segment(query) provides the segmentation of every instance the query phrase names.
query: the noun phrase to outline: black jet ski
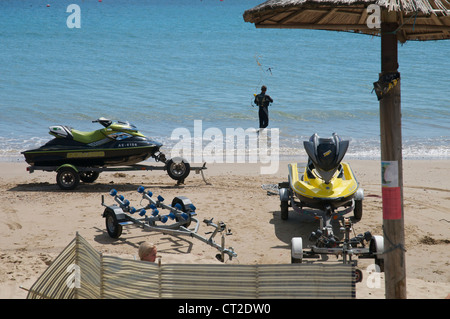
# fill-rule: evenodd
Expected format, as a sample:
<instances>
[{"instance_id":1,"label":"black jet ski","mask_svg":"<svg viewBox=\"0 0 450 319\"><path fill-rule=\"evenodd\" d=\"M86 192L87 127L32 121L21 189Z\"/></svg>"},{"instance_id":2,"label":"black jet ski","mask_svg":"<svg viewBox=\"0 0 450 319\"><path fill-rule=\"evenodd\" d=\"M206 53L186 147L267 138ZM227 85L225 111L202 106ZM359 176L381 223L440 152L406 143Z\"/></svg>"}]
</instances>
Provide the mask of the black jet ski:
<instances>
[{"instance_id":1,"label":"black jet ski","mask_svg":"<svg viewBox=\"0 0 450 319\"><path fill-rule=\"evenodd\" d=\"M105 128L89 132L85 132L79 131L67 126L49 126L49 133L55 137L44 145L36 149L27 150L22 152L27 163L35 167L44 166L60 166L66 164L70 164L75 166L92 167L114 166L131 165L145 160L150 157L154 157L158 161L166 162L165 156L159 150L162 144L152 140L141 134L135 126L127 122L118 121L117 123L105 118L99 118L92 123L100 123Z\"/></svg>"}]
</instances>

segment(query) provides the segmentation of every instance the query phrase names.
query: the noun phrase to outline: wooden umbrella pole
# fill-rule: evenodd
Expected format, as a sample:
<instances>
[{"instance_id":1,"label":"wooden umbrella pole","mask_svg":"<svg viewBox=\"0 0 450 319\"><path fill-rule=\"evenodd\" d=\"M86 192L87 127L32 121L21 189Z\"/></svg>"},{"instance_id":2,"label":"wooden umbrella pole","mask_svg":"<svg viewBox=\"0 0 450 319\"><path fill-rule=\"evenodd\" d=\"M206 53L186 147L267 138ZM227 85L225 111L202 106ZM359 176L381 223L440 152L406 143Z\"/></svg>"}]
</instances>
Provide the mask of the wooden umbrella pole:
<instances>
[{"instance_id":1,"label":"wooden umbrella pole","mask_svg":"<svg viewBox=\"0 0 450 319\"><path fill-rule=\"evenodd\" d=\"M381 161L382 179L383 220L384 250L385 290L387 299L406 299L406 270L405 265L404 232L402 154L401 115L401 101L400 78L398 78L394 85L390 90L380 101ZM396 12L389 12L383 9L381 27L381 76L398 73L397 35L396 31L398 27Z\"/></svg>"}]
</instances>

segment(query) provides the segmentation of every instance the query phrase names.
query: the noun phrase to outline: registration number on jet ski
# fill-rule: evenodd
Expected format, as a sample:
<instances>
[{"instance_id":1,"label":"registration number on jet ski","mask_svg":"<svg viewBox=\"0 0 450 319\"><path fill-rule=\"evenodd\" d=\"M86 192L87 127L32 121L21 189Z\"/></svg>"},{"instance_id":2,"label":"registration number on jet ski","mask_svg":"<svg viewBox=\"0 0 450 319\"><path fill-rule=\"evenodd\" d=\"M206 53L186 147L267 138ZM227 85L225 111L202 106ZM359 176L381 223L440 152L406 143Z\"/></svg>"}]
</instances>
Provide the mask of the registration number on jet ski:
<instances>
[{"instance_id":1,"label":"registration number on jet ski","mask_svg":"<svg viewBox=\"0 0 450 319\"><path fill-rule=\"evenodd\" d=\"M129 142L125 143L122 143L118 144L117 148L118 146L118 148L129 147L136 147L139 145L136 143Z\"/></svg>"}]
</instances>

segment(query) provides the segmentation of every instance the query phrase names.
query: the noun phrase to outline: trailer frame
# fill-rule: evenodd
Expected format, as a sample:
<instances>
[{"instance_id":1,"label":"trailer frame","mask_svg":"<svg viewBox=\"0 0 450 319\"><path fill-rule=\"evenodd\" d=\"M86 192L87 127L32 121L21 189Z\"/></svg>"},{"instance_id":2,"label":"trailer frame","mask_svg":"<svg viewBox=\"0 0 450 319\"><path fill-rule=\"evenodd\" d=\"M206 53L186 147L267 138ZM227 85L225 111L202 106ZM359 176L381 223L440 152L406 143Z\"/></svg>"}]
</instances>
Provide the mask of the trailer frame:
<instances>
[{"instance_id":1,"label":"trailer frame","mask_svg":"<svg viewBox=\"0 0 450 319\"><path fill-rule=\"evenodd\" d=\"M202 220L206 225L214 228L214 230L205 234L210 234L209 238L198 234L200 223L196 216L196 209L189 198L182 196L178 196L173 199L171 205L165 204L163 196L159 195L156 200L152 197L153 193L149 191L145 191L144 187L140 186L137 191L142 194L143 199L148 200L149 204L137 209L131 206L129 201L117 193L116 189L110 190L110 195L113 197L116 204L110 205L105 204L103 194L101 205L106 207L102 215L105 219L106 228L110 237L115 238L119 238L122 232L122 227L133 225L140 227L144 230L158 232L175 236L180 235L195 238L220 251L216 256L219 261L224 262L226 254L231 259L238 256L232 247L225 248L225 237L231 235L231 231L224 222L213 223L213 218ZM169 210L169 214L165 215L160 215L159 208ZM214 237L220 233L221 235L221 244L215 242ZM151 216L147 215L148 209L152 210ZM189 227L193 221L195 223L195 227ZM165 224L170 220L174 221L169 224ZM135 218L135 214L141 216Z\"/></svg>"},{"instance_id":2,"label":"trailer frame","mask_svg":"<svg viewBox=\"0 0 450 319\"><path fill-rule=\"evenodd\" d=\"M87 183L91 183L95 181L100 173L105 172L115 172L138 171L154 171L161 170L168 171L169 176L177 181L177 186L185 183L185 177L181 178L176 178L171 175L168 170L168 166L165 162L164 166L138 164L113 167L100 167L80 166L76 166L72 164L64 164L57 166L38 166L32 165L27 167L26 169L30 174L36 171L57 172L56 181L61 190L74 190L79 184L80 180ZM197 175L201 173L202 179L206 184L209 184L206 179L203 171L207 169L205 161L202 166L195 167L191 167L188 162L183 159L179 160L186 165L186 169L190 171L194 170Z\"/></svg>"}]
</instances>

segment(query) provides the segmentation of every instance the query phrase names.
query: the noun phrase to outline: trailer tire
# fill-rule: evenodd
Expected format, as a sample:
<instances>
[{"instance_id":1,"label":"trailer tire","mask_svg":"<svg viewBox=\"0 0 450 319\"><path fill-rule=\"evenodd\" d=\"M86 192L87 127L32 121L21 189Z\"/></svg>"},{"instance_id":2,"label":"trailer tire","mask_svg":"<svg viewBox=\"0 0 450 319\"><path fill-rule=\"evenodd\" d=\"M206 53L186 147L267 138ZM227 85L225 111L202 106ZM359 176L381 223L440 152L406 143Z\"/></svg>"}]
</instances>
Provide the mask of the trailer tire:
<instances>
[{"instance_id":1,"label":"trailer tire","mask_svg":"<svg viewBox=\"0 0 450 319\"><path fill-rule=\"evenodd\" d=\"M291 262L292 264L297 263L302 263L303 255L303 247L302 238L300 237L295 237L291 239Z\"/></svg>"},{"instance_id":2,"label":"trailer tire","mask_svg":"<svg viewBox=\"0 0 450 319\"><path fill-rule=\"evenodd\" d=\"M354 274L355 282L357 283L362 282L363 276L362 271L360 269L356 269L354 270Z\"/></svg>"},{"instance_id":3,"label":"trailer tire","mask_svg":"<svg viewBox=\"0 0 450 319\"><path fill-rule=\"evenodd\" d=\"M77 171L74 169L70 167L63 167L59 169L58 168L56 180L59 187L63 190L71 190L75 189L78 185L80 181L80 177Z\"/></svg>"},{"instance_id":4,"label":"trailer tire","mask_svg":"<svg viewBox=\"0 0 450 319\"><path fill-rule=\"evenodd\" d=\"M280 206L281 219L283 220L287 220L288 218L288 210L289 206L288 201L281 201Z\"/></svg>"},{"instance_id":5,"label":"trailer tire","mask_svg":"<svg viewBox=\"0 0 450 319\"><path fill-rule=\"evenodd\" d=\"M170 177L175 180L180 181L184 180L189 174L190 172L190 164L184 160L174 161L173 159L169 159L166 163L166 169Z\"/></svg>"},{"instance_id":6,"label":"trailer tire","mask_svg":"<svg viewBox=\"0 0 450 319\"><path fill-rule=\"evenodd\" d=\"M116 239L119 238L122 233L123 226L118 223L117 218L114 212L108 209L106 209L104 213L105 221L106 228L109 236Z\"/></svg>"},{"instance_id":7,"label":"trailer tire","mask_svg":"<svg viewBox=\"0 0 450 319\"><path fill-rule=\"evenodd\" d=\"M355 220L359 220L358 221L362 219L363 209L363 201L361 200L355 200L355 206L353 212L353 213Z\"/></svg>"},{"instance_id":8,"label":"trailer tire","mask_svg":"<svg viewBox=\"0 0 450 319\"><path fill-rule=\"evenodd\" d=\"M81 181L85 182L86 183L93 183L99 176L99 172L93 171L85 171L80 173L80 177Z\"/></svg>"},{"instance_id":9,"label":"trailer tire","mask_svg":"<svg viewBox=\"0 0 450 319\"><path fill-rule=\"evenodd\" d=\"M187 206L186 208L185 202L193 204L192 203L188 198L182 197L175 197L172 201L171 207L175 207L176 204L179 204L181 207L181 211L182 211L188 215L188 219L184 222L181 220L177 218L176 217L176 221L182 223L185 228L187 228L190 226L191 222L191 208L190 210Z\"/></svg>"},{"instance_id":10,"label":"trailer tire","mask_svg":"<svg viewBox=\"0 0 450 319\"><path fill-rule=\"evenodd\" d=\"M384 252L384 240L383 236L373 236L372 240L370 241L369 248L370 253L374 255L375 257L375 263L379 268L380 272L384 272L384 258L382 257Z\"/></svg>"}]
</instances>

